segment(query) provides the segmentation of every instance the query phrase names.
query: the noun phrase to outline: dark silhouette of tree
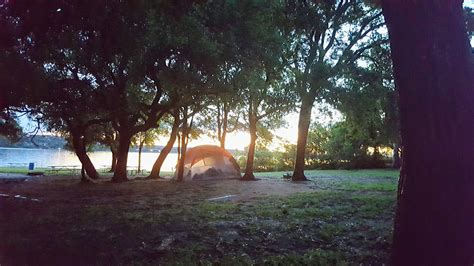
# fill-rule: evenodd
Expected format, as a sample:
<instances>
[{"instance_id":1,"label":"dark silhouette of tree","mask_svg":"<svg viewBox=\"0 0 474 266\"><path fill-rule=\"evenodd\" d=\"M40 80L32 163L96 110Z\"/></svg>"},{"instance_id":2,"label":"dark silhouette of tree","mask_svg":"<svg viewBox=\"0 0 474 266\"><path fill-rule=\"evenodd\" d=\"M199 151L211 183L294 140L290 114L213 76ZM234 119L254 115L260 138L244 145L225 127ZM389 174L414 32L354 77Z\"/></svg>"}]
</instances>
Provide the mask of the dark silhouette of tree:
<instances>
[{"instance_id":1,"label":"dark silhouette of tree","mask_svg":"<svg viewBox=\"0 0 474 266\"><path fill-rule=\"evenodd\" d=\"M400 174L392 256L392 264L397 265L472 265L474 261L474 166L474 87L473 58L466 31L466 26L463 16L462 1L382 1L383 11L389 32L396 85L399 92L401 132L403 148L402 159L402 169Z\"/></svg>"},{"instance_id":2,"label":"dark silhouette of tree","mask_svg":"<svg viewBox=\"0 0 474 266\"><path fill-rule=\"evenodd\" d=\"M110 121L117 134L116 166L112 180L116 182L126 181L128 152L132 137L137 134L158 126L160 119L171 109L178 99L174 98L172 92L182 84L196 82L189 79L186 73L202 82L208 70L207 66L212 64L216 51L198 11L201 7L192 3L144 2L97 2L86 4L58 0L44 4L33 1L25 3L10 2L10 17L18 22L20 30L17 53L34 64L46 74L52 87L61 93L49 98L48 102L55 104L72 105L77 109L64 115L68 119L74 114L73 123L62 121L71 126L68 131L83 135L89 126L99 121ZM75 100L79 97L93 99L86 106L82 106ZM66 120L62 113L55 112L61 119ZM43 115L48 116L47 109L43 107ZM93 119L85 122L84 117Z\"/></svg>"},{"instance_id":3,"label":"dark silhouette of tree","mask_svg":"<svg viewBox=\"0 0 474 266\"><path fill-rule=\"evenodd\" d=\"M39 103L48 88L41 71L22 56L17 53L18 40L17 39L18 24L9 15L10 8L4 4L0 8L0 90L0 135L5 136L11 141L15 142L20 140L23 136L22 129L18 123L18 111L24 111L24 105L33 106ZM28 73L27 77L24 73Z\"/></svg>"},{"instance_id":4,"label":"dark silhouette of tree","mask_svg":"<svg viewBox=\"0 0 474 266\"><path fill-rule=\"evenodd\" d=\"M160 178L160 174L161 168L165 160L172 149L177 137L179 130L180 123L179 114L177 113L177 109L175 109L170 112L171 113L172 121L171 129L169 132L169 138L166 144L160 152L159 156L158 157L153 165L151 172L148 178Z\"/></svg>"},{"instance_id":5,"label":"dark silhouette of tree","mask_svg":"<svg viewBox=\"0 0 474 266\"><path fill-rule=\"evenodd\" d=\"M184 164L186 157L186 153L188 144L190 139L196 138L200 135L201 131L197 128L198 121L197 116L208 103L208 99L207 95L201 95L197 94L195 95L191 95L183 96L183 105L179 107L179 122L180 124L177 136L178 140L178 159L176 173L176 181L180 182L184 180Z\"/></svg>"},{"instance_id":6,"label":"dark silhouette of tree","mask_svg":"<svg viewBox=\"0 0 474 266\"><path fill-rule=\"evenodd\" d=\"M287 29L291 44L287 50L288 64L293 73L293 78L296 84L295 89L299 96L301 104L299 114L297 149L292 181L298 181L307 180L304 174L305 160L305 153L308 131L311 121L311 113L315 100L323 98L326 93L331 91L335 78L341 70L355 63L368 49L386 42L377 31L384 25L383 18L380 10L357 1L337 0L339 1L291 1L287 3L286 15L288 19Z\"/></svg>"},{"instance_id":7,"label":"dark silhouette of tree","mask_svg":"<svg viewBox=\"0 0 474 266\"><path fill-rule=\"evenodd\" d=\"M245 125L250 135L250 140L245 169L242 180L256 180L253 173L254 167L254 162L258 133L264 131L281 126L283 122L283 116L294 108L294 104L293 100L295 96L284 81L276 77L273 77L267 72L257 69L250 72L244 72L242 76L245 80L241 85L240 91L244 106L243 110Z\"/></svg>"},{"instance_id":8,"label":"dark silhouette of tree","mask_svg":"<svg viewBox=\"0 0 474 266\"><path fill-rule=\"evenodd\" d=\"M111 157L111 166L109 172L114 172L116 167L117 159L117 144L118 146L117 139L117 133L112 126L111 123L104 123L99 125L98 124L95 128L96 131L97 130L96 136L97 134L96 141L98 143L107 146L110 150L112 156Z\"/></svg>"},{"instance_id":9,"label":"dark silhouette of tree","mask_svg":"<svg viewBox=\"0 0 474 266\"><path fill-rule=\"evenodd\" d=\"M216 138L219 142L220 147L225 149L226 146L227 134L234 132L243 128L241 111L241 101L235 91L231 91L227 92L222 92L217 96L212 98L210 104L201 113L202 119L202 123L208 131L208 135L213 138ZM227 86L232 87L232 84Z\"/></svg>"}]
</instances>

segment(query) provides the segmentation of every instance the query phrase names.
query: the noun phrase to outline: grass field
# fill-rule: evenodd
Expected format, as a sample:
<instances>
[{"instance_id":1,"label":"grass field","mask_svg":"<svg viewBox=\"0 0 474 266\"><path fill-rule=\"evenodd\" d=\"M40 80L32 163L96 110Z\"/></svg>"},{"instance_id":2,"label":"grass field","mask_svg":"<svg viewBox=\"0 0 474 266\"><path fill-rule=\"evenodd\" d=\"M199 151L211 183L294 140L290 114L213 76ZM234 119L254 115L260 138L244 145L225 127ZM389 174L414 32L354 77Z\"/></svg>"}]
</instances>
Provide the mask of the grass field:
<instances>
[{"instance_id":1,"label":"grass field","mask_svg":"<svg viewBox=\"0 0 474 266\"><path fill-rule=\"evenodd\" d=\"M10 197L0 197L0 265L33 264L37 265L78 264L188 265L203 264L239 265L254 264L282 265L387 264L391 245L392 226L396 194L397 171L383 170L359 170L355 171L308 171L309 182L293 183L280 178L284 173L258 173L260 181L248 182L233 180L214 182L192 182L178 183L171 181L147 180L136 180L121 184L114 184L106 181L95 185L80 185L77 178L63 177L35 178L23 183L4 184L0 188L0 193L37 198L40 202ZM208 199L228 195L221 200Z\"/></svg>"},{"instance_id":2,"label":"grass field","mask_svg":"<svg viewBox=\"0 0 474 266\"><path fill-rule=\"evenodd\" d=\"M51 171L51 168L50 168L39 167L34 169L34 172L42 172L46 175L58 176L71 175L72 171L71 169L65 169L57 171ZM29 170L25 167L0 167L0 173L11 174L22 174L24 175L28 174ZM108 171L110 169L106 168L97 169L97 171L102 175L106 176L110 176L112 174L108 173ZM174 173L170 172L164 172L161 174L166 175L171 175ZM79 175L79 170L77 169L73 172L77 175ZM142 171L143 175L149 174L150 173L146 171Z\"/></svg>"},{"instance_id":3,"label":"grass field","mask_svg":"<svg viewBox=\"0 0 474 266\"><path fill-rule=\"evenodd\" d=\"M304 174L308 177L354 177L352 178L361 177L391 177L398 178L399 174L399 170L387 169L364 169L360 170L306 170ZM292 171L282 171L280 172L265 172L255 173L255 177L266 177L275 178L275 177L279 178L286 174L292 174Z\"/></svg>"},{"instance_id":4,"label":"grass field","mask_svg":"<svg viewBox=\"0 0 474 266\"><path fill-rule=\"evenodd\" d=\"M29 171L26 167L0 167L0 173L15 174L22 174L26 175ZM34 169L34 172L43 172L47 174L48 175L64 175L71 174L71 170L63 170L51 172L51 168L47 168L39 167Z\"/></svg>"}]
</instances>

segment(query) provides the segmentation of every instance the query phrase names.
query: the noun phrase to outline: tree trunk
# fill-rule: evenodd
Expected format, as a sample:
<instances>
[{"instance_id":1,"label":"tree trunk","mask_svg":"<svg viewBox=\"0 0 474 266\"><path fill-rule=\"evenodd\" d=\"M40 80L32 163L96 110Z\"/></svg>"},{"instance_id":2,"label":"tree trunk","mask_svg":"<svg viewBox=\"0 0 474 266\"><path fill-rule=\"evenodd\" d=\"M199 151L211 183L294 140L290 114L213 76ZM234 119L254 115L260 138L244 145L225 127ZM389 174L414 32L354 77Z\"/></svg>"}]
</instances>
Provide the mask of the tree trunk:
<instances>
[{"instance_id":1,"label":"tree trunk","mask_svg":"<svg viewBox=\"0 0 474 266\"><path fill-rule=\"evenodd\" d=\"M400 121L403 152L393 239L392 261L393 265L474 265L474 85L473 60L468 41L462 10L462 1L420 1L383 1L383 10L389 31L396 84L399 91Z\"/></svg>"},{"instance_id":2,"label":"tree trunk","mask_svg":"<svg viewBox=\"0 0 474 266\"><path fill-rule=\"evenodd\" d=\"M296 155L294 171L292 177L292 181L305 181L307 180L304 173L305 163L305 154L307 139L309 128L311 121L311 113L313 106L314 98L305 96L302 100L299 116L298 127L298 137L296 151Z\"/></svg>"},{"instance_id":3,"label":"tree trunk","mask_svg":"<svg viewBox=\"0 0 474 266\"><path fill-rule=\"evenodd\" d=\"M183 111L184 115L182 122L181 142L180 147L180 153L177 169L177 181L179 182L183 181L184 173L184 163L186 154L188 135L189 131L188 130L188 119L187 108L185 108L184 113Z\"/></svg>"},{"instance_id":4,"label":"tree trunk","mask_svg":"<svg viewBox=\"0 0 474 266\"><path fill-rule=\"evenodd\" d=\"M81 182L84 182L88 180L88 176L86 175L85 170L83 165L81 165Z\"/></svg>"},{"instance_id":5,"label":"tree trunk","mask_svg":"<svg viewBox=\"0 0 474 266\"><path fill-rule=\"evenodd\" d=\"M111 147L110 149L112 154L111 168L109 172L115 172L117 160L117 153L115 149Z\"/></svg>"},{"instance_id":6,"label":"tree trunk","mask_svg":"<svg viewBox=\"0 0 474 266\"><path fill-rule=\"evenodd\" d=\"M229 112L228 107L226 103L224 103L223 110L222 126L222 130L220 138L220 147L224 149L225 149L227 129L228 125L228 118Z\"/></svg>"},{"instance_id":7,"label":"tree trunk","mask_svg":"<svg viewBox=\"0 0 474 266\"><path fill-rule=\"evenodd\" d=\"M400 145L397 143L395 143L393 147L392 165L392 168L397 169L399 169L401 167L400 150Z\"/></svg>"},{"instance_id":8,"label":"tree trunk","mask_svg":"<svg viewBox=\"0 0 474 266\"><path fill-rule=\"evenodd\" d=\"M221 112L220 103L218 103L217 106L217 114L216 118L217 126L217 138L220 143L221 147L222 145L222 130L223 128L221 116L223 115L223 112Z\"/></svg>"},{"instance_id":9,"label":"tree trunk","mask_svg":"<svg viewBox=\"0 0 474 266\"><path fill-rule=\"evenodd\" d=\"M119 143L117 151L117 159L116 168L114 174L112 178L112 182L123 182L128 180L127 175L127 165L129 148L131 143L131 139L132 135L127 132L119 132Z\"/></svg>"},{"instance_id":10,"label":"tree trunk","mask_svg":"<svg viewBox=\"0 0 474 266\"><path fill-rule=\"evenodd\" d=\"M174 144L176 140L179 127L179 118L175 117L171 133L170 132L170 137L167 143L161 151L157 159L154 164L151 172L149 176L149 178L160 178L160 174L161 168L167 156L172 149Z\"/></svg>"},{"instance_id":11,"label":"tree trunk","mask_svg":"<svg viewBox=\"0 0 474 266\"><path fill-rule=\"evenodd\" d=\"M227 135L226 129L227 131L226 127L222 129L225 129L222 132L221 136L219 140L220 146L223 149L225 149L226 143L226 133ZM228 123L224 123L225 125Z\"/></svg>"},{"instance_id":12,"label":"tree trunk","mask_svg":"<svg viewBox=\"0 0 474 266\"><path fill-rule=\"evenodd\" d=\"M92 162L87 154L86 148L83 137L80 133L71 132L72 134L72 142L74 150L84 169L88 177L92 179L98 179L99 175L94 166ZM82 181L87 181L89 180L83 178Z\"/></svg>"},{"instance_id":13,"label":"tree trunk","mask_svg":"<svg viewBox=\"0 0 474 266\"><path fill-rule=\"evenodd\" d=\"M141 169L141 159L142 151L144 143L144 139L142 142L141 140L139 144L138 159L137 174L140 173Z\"/></svg>"},{"instance_id":14,"label":"tree trunk","mask_svg":"<svg viewBox=\"0 0 474 266\"><path fill-rule=\"evenodd\" d=\"M184 164L186 153L187 145L186 140L186 136L182 136L181 139L181 147L180 155L181 153L180 159L178 164L177 177L177 181L179 182L183 181L184 175Z\"/></svg>"},{"instance_id":15,"label":"tree trunk","mask_svg":"<svg viewBox=\"0 0 474 266\"><path fill-rule=\"evenodd\" d=\"M177 134L177 141L178 145L177 150L177 156L176 167L175 171L179 170L178 169L179 161L181 157L181 136L179 132Z\"/></svg>"},{"instance_id":16,"label":"tree trunk","mask_svg":"<svg viewBox=\"0 0 474 266\"><path fill-rule=\"evenodd\" d=\"M253 173L254 165L255 149L257 137L257 121L256 114L251 114L249 118L249 125L250 141L245 171L244 175L241 180L255 180L255 177Z\"/></svg>"}]
</instances>

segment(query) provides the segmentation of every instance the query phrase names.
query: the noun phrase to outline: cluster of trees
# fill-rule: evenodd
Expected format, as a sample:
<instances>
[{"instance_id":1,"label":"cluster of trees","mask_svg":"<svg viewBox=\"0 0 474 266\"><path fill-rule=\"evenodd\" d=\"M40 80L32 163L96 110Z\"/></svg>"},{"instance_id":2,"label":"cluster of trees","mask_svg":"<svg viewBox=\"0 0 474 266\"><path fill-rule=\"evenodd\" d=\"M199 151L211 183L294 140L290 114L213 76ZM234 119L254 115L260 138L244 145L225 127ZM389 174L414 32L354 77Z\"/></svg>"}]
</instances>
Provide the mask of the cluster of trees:
<instances>
[{"instance_id":1,"label":"cluster of trees","mask_svg":"<svg viewBox=\"0 0 474 266\"><path fill-rule=\"evenodd\" d=\"M295 108L299 111L298 140L295 151L293 180L303 180L311 113L314 103L323 100L335 106L345 115L345 121L331 129L344 138L348 130L365 140L355 147L373 147L375 154L380 145L400 147L396 128L400 128L403 145L403 166L400 178L393 248L394 265L415 264L472 264L474 260L474 204L474 141L473 59L466 32L466 23L461 1L433 0L399 1L257 1L253 0L175 1L92 1L62 0L26 1L3 1L0 7L0 122L1 134L18 137L19 129L11 112L25 110L51 130L65 135L82 163L88 178L98 178L97 173L87 154L88 145L97 141L109 145L116 159L113 181L127 181L126 169L128 149L133 141L144 143L148 131L162 126L168 131L169 141L156 163L151 176L158 176L160 162L177 139L181 158L186 156L186 147L198 124L206 121L201 114L209 113L208 125L216 131L218 138L224 146L226 134L238 127L248 130L251 136L244 179L252 179L256 141L282 122L283 114ZM387 37L382 29L387 23L398 98L395 94L386 52ZM178 168L178 180L182 179L183 167L181 163Z\"/></svg>"},{"instance_id":2,"label":"cluster of trees","mask_svg":"<svg viewBox=\"0 0 474 266\"><path fill-rule=\"evenodd\" d=\"M225 147L226 134L235 130L247 130L252 138L246 156L244 179L252 180L257 139L267 140L271 137L270 130L282 126L284 114L299 108L298 142L296 150L293 180L304 180L305 153L313 103L325 100L349 109L351 96L345 90L356 91L361 87L382 86L391 79L371 70L370 66L386 59L376 50L388 43L380 7L359 2L347 1L312 2L308 1L206 1L171 1L98 2L85 5L79 2L56 0L46 4L33 1L18 2L12 1L4 4L0 17L5 26L2 41L5 71L5 100L2 115L12 114L6 110L25 110L52 131L60 133L66 137L84 167L85 178L95 179L99 176L87 154L90 144L99 143L110 146L113 156L113 180L118 182L127 180L127 156L130 145L134 143L141 147L153 136L159 133L169 135L169 141L158 158L151 175L158 178L162 162L177 140L180 158L184 157L189 139L204 131L210 132ZM178 164L178 179L181 179L183 166ZM1 127L9 129L14 136L14 127ZM367 83L367 76L371 76L371 82Z\"/></svg>"}]
</instances>

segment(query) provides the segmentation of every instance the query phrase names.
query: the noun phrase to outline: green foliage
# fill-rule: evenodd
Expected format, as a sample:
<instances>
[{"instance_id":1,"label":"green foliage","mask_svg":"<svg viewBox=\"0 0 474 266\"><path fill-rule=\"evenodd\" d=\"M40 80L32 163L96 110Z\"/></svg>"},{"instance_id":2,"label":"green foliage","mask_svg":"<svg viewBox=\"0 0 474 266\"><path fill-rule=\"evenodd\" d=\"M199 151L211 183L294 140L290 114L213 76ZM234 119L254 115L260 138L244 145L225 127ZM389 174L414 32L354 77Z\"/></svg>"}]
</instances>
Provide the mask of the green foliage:
<instances>
[{"instance_id":1,"label":"green foliage","mask_svg":"<svg viewBox=\"0 0 474 266\"><path fill-rule=\"evenodd\" d=\"M350 169L367 168L381 168L386 167L382 155L376 153L370 155L368 149L372 144L363 131L361 132L360 127L353 128L348 122L342 121L326 127L319 125L314 125L309 133L308 140L306 158L306 163L309 169L331 169L346 168ZM296 146L287 144L284 149L280 154L281 161L285 164L281 169L287 169L286 166L290 166L292 155L295 154Z\"/></svg>"},{"instance_id":2,"label":"green foliage","mask_svg":"<svg viewBox=\"0 0 474 266\"><path fill-rule=\"evenodd\" d=\"M160 134L160 130L161 129L158 128L154 129L150 129L146 131L137 133L132 140L132 144L139 146L152 146Z\"/></svg>"},{"instance_id":3,"label":"green foliage","mask_svg":"<svg viewBox=\"0 0 474 266\"><path fill-rule=\"evenodd\" d=\"M4 112L0 110L0 136L6 137L8 139L12 142L18 142L20 139L22 135L22 130L17 121L8 114L8 112Z\"/></svg>"},{"instance_id":4,"label":"green foliage","mask_svg":"<svg viewBox=\"0 0 474 266\"><path fill-rule=\"evenodd\" d=\"M28 0L23 3L10 0L0 12L0 23L7 25L1 30L0 55L0 77L2 89L0 108L0 134L16 137L20 132L13 120L4 117L4 106L29 106L31 114L46 124L48 130L57 132L70 139L74 136L89 147L96 142L107 145L116 150L118 136L143 143L152 142L150 129L156 128L168 113L185 110L195 120L189 137L196 138L205 131L221 140L226 133L238 130L249 130L256 140L255 171L287 170L294 166L295 145L285 144L282 152L271 152L266 149L273 137L271 130L284 125L284 116L301 104L312 106L314 101L326 101L343 113L344 121L326 128L316 124L309 134L305 155L309 168L341 168L382 167L383 163L378 155L369 156L367 149L393 145L398 142L398 120L394 87L386 35L380 30L384 24L380 9L361 1L261 1L257 0L227 1L100 1L88 4L60 0L44 3Z\"/></svg>"},{"instance_id":5,"label":"green foliage","mask_svg":"<svg viewBox=\"0 0 474 266\"><path fill-rule=\"evenodd\" d=\"M280 170L279 166L278 155L277 153L269 150L263 145L257 145L257 148L255 152L254 159L254 172L268 172ZM247 157L246 155L237 157L238 163L241 167L246 165ZM248 146L245 150L246 154L248 153Z\"/></svg>"},{"instance_id":6,"label":"green foliage","mask_svg":"<svg viewBox=\"0 0 474 266\"><path fill-rule=\"evenodd\" d=\"M284 143L282 147L283 151L275 151L278 152L278 163L276 168L281 171L281 170L285 170L288 171L292 169L293 169L295 163L296 153L296 144Z\"/></svg>"}]
</instances>

